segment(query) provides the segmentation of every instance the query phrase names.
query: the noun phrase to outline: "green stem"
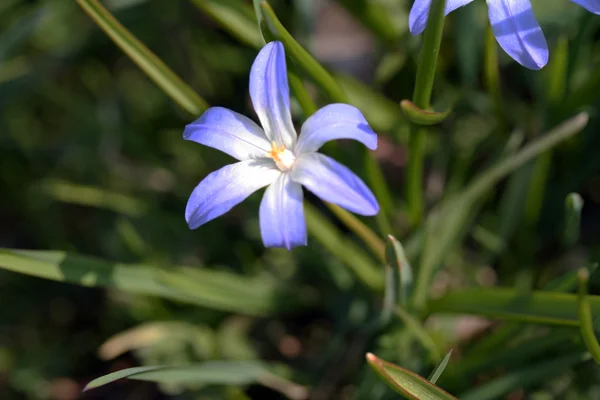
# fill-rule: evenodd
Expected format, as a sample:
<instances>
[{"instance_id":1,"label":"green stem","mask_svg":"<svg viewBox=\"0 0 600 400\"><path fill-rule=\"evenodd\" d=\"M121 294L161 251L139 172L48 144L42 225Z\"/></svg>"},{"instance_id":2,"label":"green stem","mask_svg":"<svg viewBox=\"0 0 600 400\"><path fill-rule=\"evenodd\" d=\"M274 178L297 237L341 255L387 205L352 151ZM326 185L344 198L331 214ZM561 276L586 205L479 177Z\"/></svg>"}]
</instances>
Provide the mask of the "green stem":
<instances>
[{"instance_id":1,"label":"green stem","mask_svg":"<svg viewBox=\"0 0 600 400\"><path fill-rule=\"evenodd\" d=\"M378 261L385 263L385 244L377 234L355 216L341 207L331 203L325 202L325 204L347 228L359 237L363 243L367 246Z\"/></svg>"},{"instance_id":2,"label":"green stem","mask_svg":"<svg viewBox=\"0 0 600 400\"><path fill-rule=\"evenodd\" d=\"M427 26L425 30L418 68L413 96L413 103L422 110L426 110L430 107L431 95L434 82L436 66L443 33L444 21L445 0L432 0L428 18ZM409 164L407 170L407 196L411 222L414 227L422 220L424 207L423 192L423 168L425 153L426 128L414 127L411 131L409 143Z\"/></svg>"},{"instance_id":3,"label":"green stem","mask_svg":"<svg viewBox=\"0 0 600 400\"><path fill-rule=\"evenodd\" d=\"M497 46L495 38L490 23L486 28L486 33L484 53L484 64L486 88L492 97L494 104L495 111L498 124L498 130L502 135L506 130L506 126L502 102L501 87L500 83L498 63Z\"/></svg>"},{"instance_id":4,"label":"green stem","mask_svg":"<svg viewBox=\"0 0 600 400\"><path fill-rule=\"evenodd\" d=\"M588 291L587 287L589 278L589 273L587 269L581 268L578 273L579 288L578 289L578 312L581 334L584 342L596 363L600 364L600 346L595 334L590 304L587 297Z\"/></svg>"}]
</instances>

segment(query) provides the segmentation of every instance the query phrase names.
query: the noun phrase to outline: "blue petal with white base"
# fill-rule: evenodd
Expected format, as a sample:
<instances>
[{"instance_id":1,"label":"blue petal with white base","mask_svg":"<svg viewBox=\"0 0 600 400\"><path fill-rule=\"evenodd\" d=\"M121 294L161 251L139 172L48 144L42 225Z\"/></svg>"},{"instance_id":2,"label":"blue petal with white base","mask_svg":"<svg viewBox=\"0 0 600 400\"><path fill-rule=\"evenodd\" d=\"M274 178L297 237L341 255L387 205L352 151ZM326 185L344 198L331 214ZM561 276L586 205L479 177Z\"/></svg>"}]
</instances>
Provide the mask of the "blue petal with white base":
<instances>
[{"instance_id":1,"label":"blue petal with white base","mask_svg":"<svg viewBox=\"0 0 600 400\"><path fill-rule=\"evenodd\" d=\"M259 189L268 185L275 181L281 174L272 161L268 159L249 160L231 164L211 173L198 184L192 193L188 201L185 212L185 218L190 228L194 229L211 220L225 213Z\"/></svg>"},{"instance_id":2,"label":"blue petal with white base","mask_svg":"<svg viewBox=\"0 0 600 400\"><path fill-rule=\"evenodd\" d=\"M301 184L323 200L339 205L344 208L357 214L369 216L378 214L379 208L376 198L362 180L346 167L329 157L316 153L303 155L297 160L294 168L291 173L293 180Z\"/></svg>"},{"instance_id":3,"label":"blue petal with white base","mask_svg":"<svg viewBox=\"0 0 600 400\"><path fill-rule=\"evenodd\" d=\"M328 141L339 139L353 139L362 143L368 148L372 150L377 149L377 136L371 128L362 113L355 107L345 104L331 104L322 108L308 118L301 128L301 132L295 150L296 154L300 154L318 151L322 145Z\"/></svg>"},{"instance_id":4,"label":"blue petal with white base","mask_svg":"<svg viewBox=\"0 0 600 400\"><path fill-rule=\"evenodd\" d=\"M295 144L297 136L291 118L289 88L288 84L284 49L281 42L269 42L260 52L255 60L251 69L249 90L253 105L268 139L291 149Z\"/></svg>"},{"instance_id":5,"label":"blue petal with white base","mask_svg":"<svg viewBox=\"0 0 600 400\"><path fill-rule=\"evenodd\" d=\"M226 153L239 160L244 160L263 157L270 151L271 145L265 136L263 131L255 122L240 114L221 107L212 107L207 110L198 120L186 126L184 133L184 139L193 141L219 150Z\"/></svg>"},{"instance_id":6,"label":"blue petal with white base","mask_svg":"<svg viewBox=\"0 0 600 400\"><path fill-rule=\"evenodd\" d=\"M291 180L289 173L285 173L276 179L267 189L264 195L259 209L260 227L262 239L265 247L281 247L289 249L298 246L303 246L307 244L307 238L306 227L303 209L303 195L301 186Z\"/></svg>"}]
</instances>

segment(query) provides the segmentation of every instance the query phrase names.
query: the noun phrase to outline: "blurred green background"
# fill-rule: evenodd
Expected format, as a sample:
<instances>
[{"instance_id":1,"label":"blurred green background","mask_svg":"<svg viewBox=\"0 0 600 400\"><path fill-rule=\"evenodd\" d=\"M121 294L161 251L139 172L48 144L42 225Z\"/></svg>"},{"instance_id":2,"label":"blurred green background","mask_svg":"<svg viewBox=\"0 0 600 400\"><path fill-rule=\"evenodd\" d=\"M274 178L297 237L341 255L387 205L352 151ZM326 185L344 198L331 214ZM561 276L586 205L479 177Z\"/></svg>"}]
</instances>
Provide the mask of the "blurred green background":
<instances>
[{"instance_id":1,"label":"blurred green background","mask_svg":"<svg viewBox=\"0 0 600 400\"><path fill-rule=\"evenodd\" d=\"M0 248L67 251L74 269L64 268L64 275L85 282L85 266L131 263L150 274L173 270L175 265L191 266L172 283L191 296L182 302L175 295L147 296L116 289L89 288L0 271L0 399L8 399L336 399L387 399L398 398L365 365L364 354L368 351L427 376L440 355L455 349L441 385L459 398L486 399L600 399L600 371L587 357L576 328L506 322L453 312L429 315L423 326L431 343L427 346L397 317L385 326L378 326L383 294L357 279L363 260L384 276L384 266L369 255L357 237L314 196L306 194L314 229L307 247L291 251L263 248L258 227L258 193L226 215L192 232L182 216L189 193L206 174L232 161L228 156L182 139L183 127L195 118L169 99L94 23L75 2L58 0L1 0L0 5ZM447 21L434 94L434 109L453 108L450 118L430 131L425 183L428 209L462 188L505 149L509 158L516 148L583 109L590 113L590 123L582 134L560 145L540 163L529 163L487 194L465 226L465 236L444 254L444 268L437 274L429 293L435 297L467 287L505 286L525 290L547 288L550 281L598 259L600 226L600 125L600 16L592 16L567 0L533 0L533 6L551 47L550 65L540 72L527 71L498 51L501 102L496 102L485 75L485 1L455 11ZM374 159L386 183L378 183L365 149L356 143L328 144L324 149L375 186L390 232L403 241L415 269L421 230L408 224L404 190L409 124L396 103L412 95L420 42L406 32L410 1L394 0L271 1L281 21L300 43L330 70L381 137ZM102 4L211 105L220 105L254 117L247 91L249 69L261 43L251 1L107 0ZM120 369L142 365L175 365L208 360L260 360L278 376L268 381L183 385L122 381L82 394L81 390L91 379ZM578 243L564 243L564 199L569 192L579 192L585 201ZM309 91L321 106L330 101L307 81ZM385 239L381 221L362 219ZM291 104L298 123L304 117L298 102ZM44 260L62 259L59 253L36 256ZM481 386L486 394L468 391Z\"/></svg>"}]
</instances>

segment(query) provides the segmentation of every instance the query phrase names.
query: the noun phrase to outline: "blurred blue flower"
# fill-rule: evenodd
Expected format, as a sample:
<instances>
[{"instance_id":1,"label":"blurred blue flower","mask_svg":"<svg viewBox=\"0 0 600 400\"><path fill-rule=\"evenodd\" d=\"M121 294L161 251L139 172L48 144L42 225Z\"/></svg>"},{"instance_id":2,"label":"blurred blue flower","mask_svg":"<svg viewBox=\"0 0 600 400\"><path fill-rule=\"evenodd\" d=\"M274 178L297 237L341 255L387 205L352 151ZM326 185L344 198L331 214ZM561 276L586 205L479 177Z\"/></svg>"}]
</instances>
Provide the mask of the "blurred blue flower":
<instances>
[{"instance_id":1,"label":"blurred blue flower","mask_svg":"<svg viewBox=\"0 0 600 400\"><path fill-rule=\"evenodd\" d=\"M345 138L359 141L373 151L377 146L377 137L359 110L347 104L331 104L322 108L305 121L298 136L292 123L284 48L280 42L271 42L260 51L251 68L249 89L253 105L263 129L247 117L227 109L219 107L210 108L197 120L185 127L184 138L222 151L240 160L211 173L193 190L187 205L185 215L190 229L194 229L228 211L260 188L268 186L261 203L259 212L261 235L265 246L290 248L307 244L306 227L302 204L303 198L302 185L325 201L337 204L357 214L374 216L379 210L377 200L367 186L350 170L331 158L316 152L326 141Z\"/></svg>"},{"instance_id":2,"label":"blurred blue flower","mask_svg":"<svg viewBox=\"0 0 600 400\"><path fill-rule=\"evenodd\" d=\"M542 68L548 62L548 47L543 33L535 17L529 0L487 0L489 18L495 37L502 48L514 59L522 65L533 70ZM416 0L410 12L409 19L410 30L413 35L418 35L424 31L430 6L432 0ZM600 14L600 0L571 0L595 14ZM468 4L474 0L447 0L445 10L445 15L460 7Z\"/></svg>"}]
</instances>

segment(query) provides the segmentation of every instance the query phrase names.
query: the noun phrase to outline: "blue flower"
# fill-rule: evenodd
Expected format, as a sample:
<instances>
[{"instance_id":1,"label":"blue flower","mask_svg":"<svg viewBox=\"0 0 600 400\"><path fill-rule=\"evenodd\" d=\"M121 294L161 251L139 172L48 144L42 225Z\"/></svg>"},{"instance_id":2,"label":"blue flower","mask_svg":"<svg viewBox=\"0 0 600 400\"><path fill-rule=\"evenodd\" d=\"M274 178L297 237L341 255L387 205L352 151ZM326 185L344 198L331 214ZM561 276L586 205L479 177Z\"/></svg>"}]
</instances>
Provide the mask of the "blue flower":
<instances>
[{"instance_id":1,"label":"blue flower","mask_svg":"<svg viewBox=\"0 0 600 400\"><path fill-rule=\"evenodd\" d=\"M185 127L184 138L222 151L240 160L209 174L192 192L184 214L191 230L223 214L262 187L268 186L261 203L259 212L261 235L265 246L290 248L307 244L306 226L304 217L302 185L325 201L337 204L359 215L375 215L380 210L377 201L367 186L350 170L331 158L316 152L325 142L336 139L355 139L373 151L377 146L377 137L359 110L347 104L331 104L322 108L305 121L298 136L292 123L284 48L280 42L271 42L260 51L251 68L249 89L252 102L263 128L245 116L221 107L209 108L199 119Z\"/></svg>"},{"instance_id":2,"label":"blue flower","mask_svg":"<svg viewBox=\"0 0 600 400\"><path fill-rule=\"evenodd\" d=\"M529 0L486 0L488 5L488 13L493 32L500 46L514 59L525 67L536 70L541 68L548 62L548 47L543 33L535 17ZM424 31L430 6L432 0L416 0L410 12L409 19L410 30L413 35L418 35ZM571 0L595 14L600 14L600 0ZM445 10L446 15L460 7L468 4L474 0L447 0Z\"/></svg>"}]
</instances>

